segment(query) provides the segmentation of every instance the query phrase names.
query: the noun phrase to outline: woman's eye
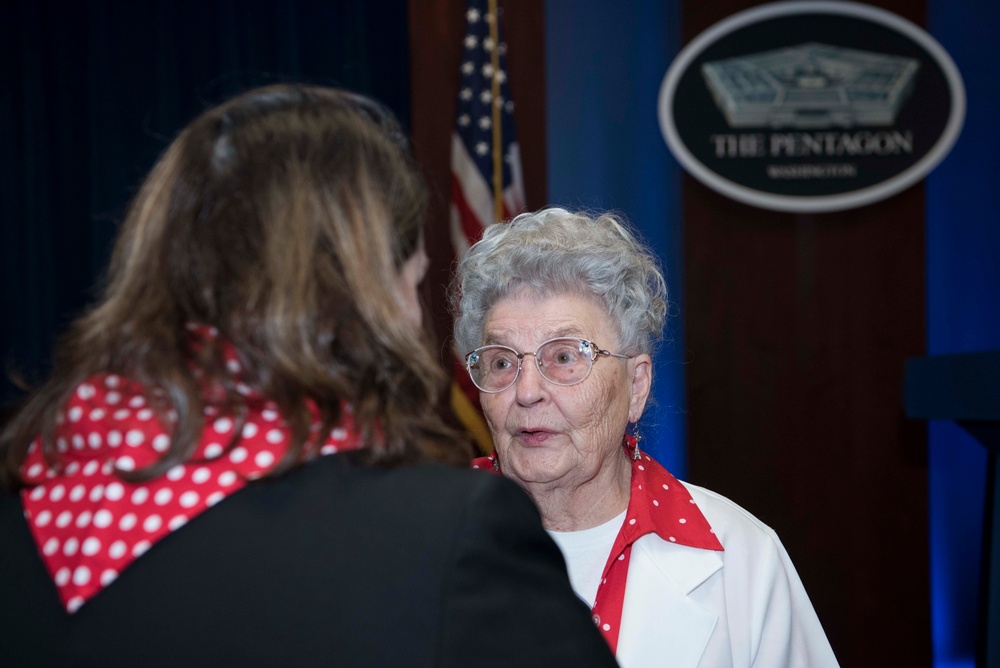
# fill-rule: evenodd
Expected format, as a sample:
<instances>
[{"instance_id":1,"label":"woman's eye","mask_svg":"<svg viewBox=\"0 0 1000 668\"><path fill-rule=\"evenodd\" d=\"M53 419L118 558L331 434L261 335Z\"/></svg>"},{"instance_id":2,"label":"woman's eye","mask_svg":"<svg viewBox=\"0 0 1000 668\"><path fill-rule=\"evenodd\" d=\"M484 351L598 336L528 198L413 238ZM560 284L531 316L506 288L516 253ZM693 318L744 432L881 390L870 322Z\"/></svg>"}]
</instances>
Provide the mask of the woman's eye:
<instances>
[{"instance_id":1,"label":"woman's eye","mask_svg":"<svg viewBox=\"0 0 1000 668\"><path fill-rule=\"evenodd\" d=\"M562 346L552 351L547 357L551 364L560 366L571 365L577 362L579 355L574 349L570 347Z\"/></svg>"},{"instance_id":2,"label":"woman's eye","mask_svg":"<svg viewBox=\"0 0 1000 668\"><path fill-rule=\"evenodd\" d=\"M503 371L509 369L512 365L512 360L506 357L497 357L493 362L491 366L493 370L498 371Z\"/></svg>"}]
</instances>

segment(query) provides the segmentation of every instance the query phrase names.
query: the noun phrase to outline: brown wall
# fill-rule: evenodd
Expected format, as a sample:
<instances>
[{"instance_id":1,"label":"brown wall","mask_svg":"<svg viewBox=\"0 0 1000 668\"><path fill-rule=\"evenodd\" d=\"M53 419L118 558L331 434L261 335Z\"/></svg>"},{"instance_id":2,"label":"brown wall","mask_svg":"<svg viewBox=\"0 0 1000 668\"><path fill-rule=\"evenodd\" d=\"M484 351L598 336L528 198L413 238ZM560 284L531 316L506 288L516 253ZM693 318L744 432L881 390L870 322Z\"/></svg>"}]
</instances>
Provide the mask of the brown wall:
<instances>
[{"instance_id":1,"label":"brown wall","mask_svg":"<svg viewBox=\"0 0 1000 668\"><path fill-rule=\"evenodd\" d=\"M687 345L694 362L687 366L689 478L736 500L777 530L797 566L843 666L926 666L930 664L929 549L925 434L922 425L905 422L902 407L903 358L925 352L924 297L924 193L922 184L883 202L857 210L819 215L792 215L765 211L733 202L686 176L683 187ZM684 43L712 24L757 2L685 0L682 5ZM923 3L886 0L874 3L922 25Z\"/></svg>"}]
</instances>

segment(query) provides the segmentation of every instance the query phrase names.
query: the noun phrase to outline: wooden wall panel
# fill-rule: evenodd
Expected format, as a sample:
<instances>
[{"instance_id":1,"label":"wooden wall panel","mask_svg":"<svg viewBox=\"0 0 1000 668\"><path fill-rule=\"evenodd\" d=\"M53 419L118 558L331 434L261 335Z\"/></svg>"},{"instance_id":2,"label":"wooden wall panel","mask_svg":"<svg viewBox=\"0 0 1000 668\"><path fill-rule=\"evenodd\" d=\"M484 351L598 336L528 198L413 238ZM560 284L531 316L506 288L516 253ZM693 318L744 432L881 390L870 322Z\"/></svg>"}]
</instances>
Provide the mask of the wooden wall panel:
<instances>
[{"instance_id":1,"label":"wooden wall panel","mask_svg":"<svg viewBox=\"0 0 1000 668\"><path fill-rule=\"evenodd\" d=\"M738 204L686 176L683 187L687 345L693 361L687 366L689 478L736 500L776 530L794 560L843 666L930 666L931 659L926 439L922 425L904 420L902 404L903 359L925 353L924 192L921 184L885 201L861 209L820 215L780 214ZM684 43L716 22L757 2L685 0L682 4ZM875 3L922 25L923 3L887 0Z\"/></svg>"}]
</instances>

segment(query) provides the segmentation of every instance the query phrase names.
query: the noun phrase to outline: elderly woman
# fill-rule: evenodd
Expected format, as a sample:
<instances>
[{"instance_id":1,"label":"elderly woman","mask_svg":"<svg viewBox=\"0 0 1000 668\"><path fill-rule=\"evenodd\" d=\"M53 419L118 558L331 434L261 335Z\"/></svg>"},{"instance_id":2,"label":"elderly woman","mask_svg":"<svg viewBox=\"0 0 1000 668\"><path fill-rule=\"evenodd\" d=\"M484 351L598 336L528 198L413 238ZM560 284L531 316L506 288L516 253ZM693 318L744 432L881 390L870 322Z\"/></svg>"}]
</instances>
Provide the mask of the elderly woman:
<instances>
[{"instance_id":1,"label":"elderly woman","mask_svg":"<svg viewBox=\"0 0 1000 668\"><path fill-rule=\"evenodd\" d=\"M201 114L167 148L136 197L117 241L107 286L98 303L79 319L61 344L54 372L0 434L0 622L3 666L598 666L614 666L614 659L570 588L559 552L542 530L535 507L515 484L466 471L468 452L441 423L432 407L444 374L421 333L417 289L426 266L421 233L426 192L396 121L376 102L340 89L280 84L251 91ZM481 655L486 624L505 640Z\"/></svg>"},{"instance_id":2,"label":"elderly woman","mask_svg":"<svg viewBox=\"0 0 1000 668\"><path fill-rule=\"evenodd\" d=\"M773 531L734 503L712 492L678 480L640 450L635 430L650 396L653 345L661 335L667 309L665 283L655 258L617 218L548 209L488 228L461 263L455 285L455 336L479 396L496 447L493 456L476 461L518 482L536 502L547 530L563 551L575 591L592 609L592 616L622 666L725 667L837 666L836 659L789 557Z\"/></svg>"}]
</instances>

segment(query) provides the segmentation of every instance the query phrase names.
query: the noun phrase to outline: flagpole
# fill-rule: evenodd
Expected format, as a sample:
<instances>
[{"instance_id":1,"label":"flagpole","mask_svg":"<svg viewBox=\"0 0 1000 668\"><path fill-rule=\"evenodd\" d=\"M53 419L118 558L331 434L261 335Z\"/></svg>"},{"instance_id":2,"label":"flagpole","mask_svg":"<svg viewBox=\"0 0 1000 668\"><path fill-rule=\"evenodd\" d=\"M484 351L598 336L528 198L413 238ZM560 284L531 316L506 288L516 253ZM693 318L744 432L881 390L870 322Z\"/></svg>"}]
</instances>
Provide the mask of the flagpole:
<instances>
[{"instance_id":1,"label":"flagpole","mask_svg":"<svg viewBox=\"0 0 1000 668\"><path fill-rule=\"evenodd\" d=\"M461 259L470 246L480 239L484 229L524 209L524 192L519 155L516 147L510 79L502 68L508 55L503 39L503 27L500 23L503 0L466 0L466 30L462 39L463 48L455 129L452 136L452 198L450 227L456 258ZM484 453L492 451L492 438L481 412L478 391L467 374L461 351L455 351L451 403L455 416L472 434Z\"/></svg>"},{"instance_id":2,"label":"flagpole","mask_svg":"<svg viewBox=\"0 0 1000 668\"><path fill-rule=\"evenodd\" d=\"M492 74L491 81L493 177L492 182L494 210L494 222L499 222L503 220L503 158L502 129L500 95L500 52L497 0L489 0L488 9L490 19L490 38L492 42L491 57Z\"/></svg>"}]
</instances>

